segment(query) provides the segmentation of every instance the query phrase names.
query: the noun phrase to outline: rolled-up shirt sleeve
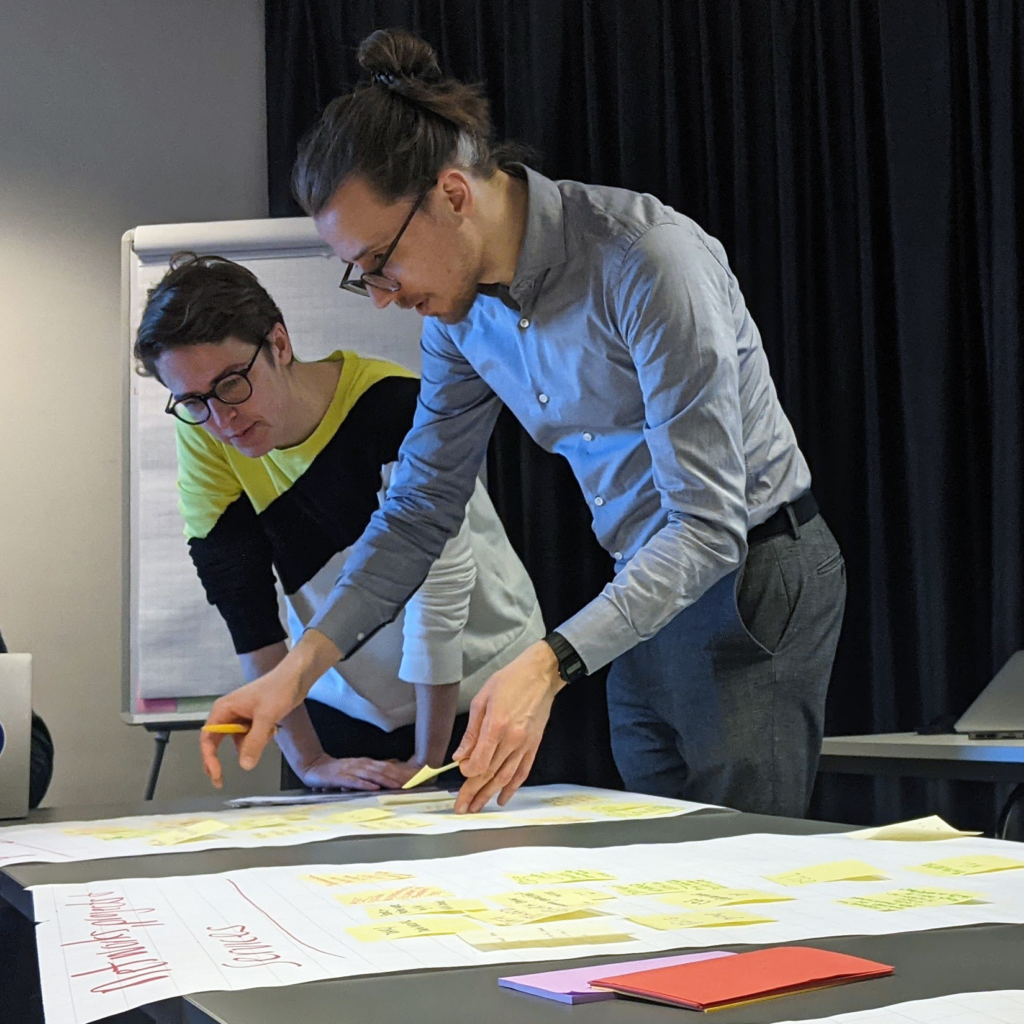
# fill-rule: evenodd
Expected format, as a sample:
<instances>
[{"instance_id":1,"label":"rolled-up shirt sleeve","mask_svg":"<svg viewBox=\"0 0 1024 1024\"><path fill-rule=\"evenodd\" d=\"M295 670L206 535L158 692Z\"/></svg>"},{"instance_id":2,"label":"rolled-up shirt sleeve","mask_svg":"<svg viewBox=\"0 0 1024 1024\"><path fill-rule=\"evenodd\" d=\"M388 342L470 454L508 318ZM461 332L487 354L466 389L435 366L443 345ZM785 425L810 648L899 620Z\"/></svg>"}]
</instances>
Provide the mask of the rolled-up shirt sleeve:
<instances>
[{"instance_id":1,"label":"rolled-up shirt sleeve","mask_svg":"<svg viewBox=\"0 0 1024 1024\"><path fill-rule=\"evenodd\" d=\"M412 428L403 443L387 496L353 549L331 594L309 625L328 636L345 657L354 652L380 628L391 622L421 584L448 541L459 533L501 402L464 358L441 324L427 319L421 339L422 369L420 392Z\"/></svg>"},{"instance_id":2,"label":"rolled-up shirt sleeve","mask_svg":"<svg viewBox=\"0 0 1024 1024\"><path fill-rule=\"evenodd\" d=\"M463 635L469 616L470 601L477 574L477 568L472 549L469 525L467 516L457 534L447 542L441 554L431 567L423 583L406 605L403 626L403 651L398 677L407 683L440 685L461 682L463 677Z\"/></svg>"},{"instance_id":3,"label":"rolled-up shirt sleeve","mask_svg":"<svg viewBox=\"0 0 1024 1024\"><path fill-rule=\"evenodd\" d=\"M743 424L739 393L739 361L729 273L704 243L675 223L649 227L627 250L609 298L638 375L646 414L644 437L652 458L654 477L668 520L620 570L598 596L559 628L592 672L654 634L742 562L746 555L747 514Z\"/></svg>"}]
</instances>

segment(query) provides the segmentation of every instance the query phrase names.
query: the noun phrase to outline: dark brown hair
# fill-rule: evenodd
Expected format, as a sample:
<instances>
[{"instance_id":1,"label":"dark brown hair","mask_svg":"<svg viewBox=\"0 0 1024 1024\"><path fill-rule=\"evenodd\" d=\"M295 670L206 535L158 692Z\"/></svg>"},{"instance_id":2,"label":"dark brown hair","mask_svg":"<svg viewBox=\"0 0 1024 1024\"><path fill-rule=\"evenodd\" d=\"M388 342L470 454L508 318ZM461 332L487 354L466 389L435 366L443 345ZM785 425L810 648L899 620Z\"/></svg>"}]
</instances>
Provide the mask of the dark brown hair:
<instances>
[{"instance_id":1,"label":"dark brown hair","mask_svg":"<svg viewBox=\"0 0 1024 1024\"><path fill-rule=\"evenodd\" d=\"M293 192L299 204L311 216L319 215L341 183L351 174L363 175L382 199L389 203L429 188L445 165L454 164L483 177L491 177L504 151L492 149L489 105L480 86L445 77L429 44L405 31L396 29L376 31L361 42L356 58L370 78L352 92L333 100L301 144L292 178Z\"/></svg>"},{"instance_id":2,"label":"dark brown hair","mask_svg":"<svg viewBox=\"0 0 1024 1024\"><path fill-rule=\"evenodd\" d=\"M284 324L281 311L253 273L240 265L217 255L198 255L193 252L180 252L171 257L169 271L149 292L138 330L133 352L140 375L158 377L155 366L159 357L165 350L203 343L219 343L231 336L258 346L278 323Z\"/></svg>"}]
</instances>

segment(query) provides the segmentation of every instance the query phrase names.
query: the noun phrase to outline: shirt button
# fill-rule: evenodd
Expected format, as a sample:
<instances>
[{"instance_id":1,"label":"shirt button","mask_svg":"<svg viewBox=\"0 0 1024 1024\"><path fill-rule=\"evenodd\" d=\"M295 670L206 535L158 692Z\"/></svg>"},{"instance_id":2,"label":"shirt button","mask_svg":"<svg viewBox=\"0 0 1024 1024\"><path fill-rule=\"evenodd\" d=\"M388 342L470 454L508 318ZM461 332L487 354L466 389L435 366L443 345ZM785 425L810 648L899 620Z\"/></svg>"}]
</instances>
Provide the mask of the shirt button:
<instances>
[{"instance_id":1,"label":"shirt button","mask_svg":"<svg viewBox=\"0 0 1024 1024\"><path fill-rule=\"evenodd\" d=\"M547 404L549 401L549 396L543 392L538 395L538 399L541 404Z\"/></svg>"},{"instance_id":2,"label":"shirt button","mask_svg":"<svg viewBox=\"0 0 1024 1024\"><path fill-rule=\"evenodd\" d=\"M594 500L594 504L599 507L604 505L605 499L601 496L597 496Z\"/></svg>"},{"instance_id":3,"label":"shirt button","mask_svg":"<svg viewBox=\"0 0 1024 1024\"><path fill-rule=\"evenodd\" d=\"M584 432L582 436L585 441L589 442L593 440L593 434L589 432Z\"/></svg>"},{"instance_id":4,"label":"shirt button","mask_svg":"<svg viewBox=\"0 0 1024 1024\"><path fill-rule=\"evenodd\" d=\"M365 633L361 632L357 634L357 641L361 641L365 639Z\"/></svg>"},{"instance_id":5,"label":"shirt button","mask_svg":"<svg viewBox=\"0 0 1024 1024\"><path fill-rule=\"evenodd\" d=\"M612 554L615 561L620 561L623 557L623 553L620 551L616 551Z\"/></svg>"},{"instance_id":6,"label":"shirt button","mask_svg":"<svg viewBox=\"0 0 1024 1024\"><path fill-rule=\"evenodd\" d=\"M524 317L519 320L519 324L518 324L520 328L525 329L530 326L530 319Z\"/></svg>"}]
</instances>

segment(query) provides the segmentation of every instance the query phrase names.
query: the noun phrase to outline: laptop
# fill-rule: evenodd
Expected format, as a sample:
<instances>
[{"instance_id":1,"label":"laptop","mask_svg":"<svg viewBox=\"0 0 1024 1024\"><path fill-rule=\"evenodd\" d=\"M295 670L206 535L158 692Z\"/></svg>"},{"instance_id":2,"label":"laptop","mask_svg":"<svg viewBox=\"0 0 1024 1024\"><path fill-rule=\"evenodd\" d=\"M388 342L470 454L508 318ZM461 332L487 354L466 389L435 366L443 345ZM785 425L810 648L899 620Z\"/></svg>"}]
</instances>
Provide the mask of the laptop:
<instances>
[{"instance_id":1,"label":"laptop","mask_svg":"<svg viewBox=\"0 0 1024 1024\"><path fill-rule=\"evenodd\" d=\"M972 739L1024 739L1024 651L1019 651L1014 654L955 724L954 729L956 733L965 733Z\"/></svg>"},{"instance_id":2,"label":"laptop","mask_svg":"<svg viewBox=\"0 0 1024 1024\"><path fill-rule=\"evenodd\" d=\"M31 655L3 653L0 657L0 819L25 817L28 813L31 754Z\"/></svg>"}]
</instances>

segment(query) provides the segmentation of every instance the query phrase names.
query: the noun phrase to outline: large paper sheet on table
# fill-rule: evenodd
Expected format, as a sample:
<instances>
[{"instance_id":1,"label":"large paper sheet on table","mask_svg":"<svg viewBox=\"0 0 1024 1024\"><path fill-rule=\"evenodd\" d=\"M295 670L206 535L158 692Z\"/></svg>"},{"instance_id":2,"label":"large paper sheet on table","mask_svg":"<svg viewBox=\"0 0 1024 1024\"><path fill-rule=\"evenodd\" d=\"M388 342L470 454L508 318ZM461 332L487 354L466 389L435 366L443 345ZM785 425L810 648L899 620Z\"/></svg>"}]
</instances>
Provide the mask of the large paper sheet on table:
<instances>
[{"instance_id":1,"label":"large paper sheet on table","mask_svg":"<svg viewBox=\"0 0 1024 1024\"><path fill-rule=\"evenodd\" d=\"M801 1021L800 1024L1022 1024L1024 1020L1024 989L965 993L911 1001L878 1008ZM791 1020L779 1024L798 1024Z\"/></svg>"},{"instance_id":2,"label":"large paper sheet on table","mask_svg":"<svg viewBox=\"0 0 1024 1024\"><path fill-rule=\"evenodd\" d=\"M773 943L844 934L879 934L997 922L1024 923L1024 866L936 881L913 870L929 859L917 843L876 843L869 850L877 880L780 883L767 878L849 858L852 841L842 836L749 835L697 842L600 848L520 847L449 858L359 864L258 868L215 875L34 887L36 930L46 1012L54 1019L82 1024L149 1002L199 991L286 985L327 978L605 954L641 955L667 949L738 943ZM1015 857L1020 847L1007 841L957 840L958 857ZM875 900L892 890L930 892L932 896L904 897L901 910L873 909Z\"/></svg>"},{"instance_id":3,"label":"large paper sheet on table","mask_svg":"<svg viewBox=\"0 0 1024 1024\"><path fill-rule=\"evenodd\" d=\"M522 788L503 809L493 805L477 815L454 815L454 795L438 792L383 793L342 803L299 807L248 808L182 815L160 815L8 827L0 830L0 868L14 863L37 862L55 863L223 848L245 848L294 845L336 838L387 833L444 834L466 830L639 819L678 815L708 809L709 805L586 787L556 785Z\"/></svg>"}]
</instances>

